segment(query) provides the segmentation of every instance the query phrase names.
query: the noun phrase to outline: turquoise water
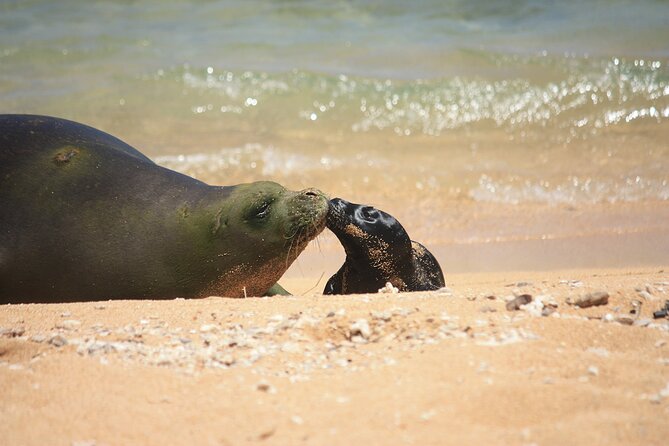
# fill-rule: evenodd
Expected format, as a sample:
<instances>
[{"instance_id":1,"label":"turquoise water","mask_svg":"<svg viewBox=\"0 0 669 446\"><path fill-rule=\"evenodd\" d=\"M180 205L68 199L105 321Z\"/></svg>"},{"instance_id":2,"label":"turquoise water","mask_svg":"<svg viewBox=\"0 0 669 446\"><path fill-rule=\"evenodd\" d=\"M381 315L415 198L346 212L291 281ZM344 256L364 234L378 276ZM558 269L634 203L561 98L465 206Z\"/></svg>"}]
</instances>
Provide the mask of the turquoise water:
<instances>
[{"instance_id":1,"label":"turquoise water","mask_svg":"<svg viewBox=\"0 0 669 446\"><path fill-rule=\"evenodd\" d=\"M314 185L332 193L361 199L419 192L428 197L507 203L585 203L669 199L669 3L657 1L343 1L62 1L5 1L0 4L0 111L57 115L91 124L122 138L165 165L217 184L271 178L294 187Z\"/></svg>"}]
</instances>

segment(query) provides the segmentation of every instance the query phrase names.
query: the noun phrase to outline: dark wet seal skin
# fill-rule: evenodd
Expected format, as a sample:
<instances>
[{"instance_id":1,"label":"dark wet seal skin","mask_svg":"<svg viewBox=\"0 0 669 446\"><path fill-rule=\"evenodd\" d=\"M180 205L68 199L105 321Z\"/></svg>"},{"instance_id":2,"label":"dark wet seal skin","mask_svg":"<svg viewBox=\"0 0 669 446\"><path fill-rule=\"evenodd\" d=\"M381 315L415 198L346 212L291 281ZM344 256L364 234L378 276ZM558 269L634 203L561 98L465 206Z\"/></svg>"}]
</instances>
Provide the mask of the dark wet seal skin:
<instances>
[{"instance_id":1,"label":"dark wet seal skin","mask_svg":"<svg viewBox=\"0 0 669 446\"><path fill-rule=\"evenodd\" d=\"M52 117L24 115L0 115L0 304L149 298L153 299L202 297L212 295L235 297L287 294L276 282L310 241L324 229L328 206L328 198L318 190L289 191L277 183L263 181L232 186L213 186L157 165L139 151L111 135L82 124Z\"/></svg>"},{"instance_id":2,"label":"dark wet seal skin","mask_svg":"<svg viewBox=\"0 0 669 446\"><path fill-rule=\"evenodd\" d=\"M388 282L402 291L419 291L434 290L444 287L445 283L442 271L436 259L422 244L411 240L402 225L392 216L373 207L348 202L337 197L330 202L326 225L337 237L345 249L346 259L339 271L328 280L323 294L342 294L375 293Z\"/></svg>"}]
</instances>

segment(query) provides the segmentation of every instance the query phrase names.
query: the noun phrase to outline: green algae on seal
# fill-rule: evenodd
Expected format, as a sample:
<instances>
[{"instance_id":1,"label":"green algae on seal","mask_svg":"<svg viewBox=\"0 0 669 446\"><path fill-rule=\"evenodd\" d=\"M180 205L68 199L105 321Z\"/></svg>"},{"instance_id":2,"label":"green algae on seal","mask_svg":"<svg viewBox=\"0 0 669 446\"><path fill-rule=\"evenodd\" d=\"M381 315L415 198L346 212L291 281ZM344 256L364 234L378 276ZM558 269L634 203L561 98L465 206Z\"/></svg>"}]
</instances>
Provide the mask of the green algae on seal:
<instances>
[{"instance_id":1,"label":"green algae on seal","mask_svg":"<svg viewBox=\"0 0 669 446\"><path fill-rule=\"evenodd\" d=\"M49 117L25 115L0 115L0 303L81 301L85 300L221 296L240 297L279 293L283 291L276 282L310 241L323 230L328 208L327 198L316 188L293 192L274 182L257 182L232 186L212 186L157 165L137 150L106 133L75 122Z\"/></svg>"}]
</instances>

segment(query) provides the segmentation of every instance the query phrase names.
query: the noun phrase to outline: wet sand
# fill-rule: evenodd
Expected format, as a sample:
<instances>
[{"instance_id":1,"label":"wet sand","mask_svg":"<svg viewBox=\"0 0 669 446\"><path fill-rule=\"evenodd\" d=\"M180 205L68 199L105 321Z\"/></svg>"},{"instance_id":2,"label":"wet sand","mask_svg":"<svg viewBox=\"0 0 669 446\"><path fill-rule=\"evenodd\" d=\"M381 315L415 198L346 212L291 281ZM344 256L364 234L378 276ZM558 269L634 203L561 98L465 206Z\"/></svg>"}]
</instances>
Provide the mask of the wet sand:
<instances>
[{"instance_id":1,"label":"wet sand","mask_svg":"<svg viewBox=\"0 0 669 446\"><path fill-rule=\"evenodd\" d=\"M125 301L43 305L7 305L0 307L0 380L4 392L0 401L0 437L4 445L233 444L372 444L662 445L669 435L669 321L651 316L669 297L669 266L640 268L447 274L448 289L437 292L324 297L312 286L319 278L308 276L286 278L284 285L302 294L288 298L231 299L214 297L199 300ZM578 309L566 302L597 291L609 292L607 304ZM523 294L531 295L534 303L517 311L507 310L507 300Z\"/></svg>"}]
</instances>

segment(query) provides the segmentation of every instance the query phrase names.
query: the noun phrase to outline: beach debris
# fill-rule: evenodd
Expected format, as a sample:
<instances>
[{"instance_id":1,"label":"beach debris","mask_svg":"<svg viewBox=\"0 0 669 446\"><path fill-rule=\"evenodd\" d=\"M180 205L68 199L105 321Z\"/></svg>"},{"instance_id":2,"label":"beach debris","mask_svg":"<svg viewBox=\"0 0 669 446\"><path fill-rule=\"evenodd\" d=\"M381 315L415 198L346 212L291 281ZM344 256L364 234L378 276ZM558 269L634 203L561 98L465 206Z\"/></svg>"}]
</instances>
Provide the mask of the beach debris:
<instances>
[{"instance_id":1,"label":"beach debris","mask_svg":"<svg viewBox=\"0 0 669 446\"><path fill-rule=\"evenodd\" d=\"M522 329L512 329L508 331L500 333L495 336L490 336L486 339L482 339L475 342L477 345L490 347L507 345L529 340L535 340L540 338L536 334Z\"/></svg>"},{"instance_id":2,"label":"beach debris","mask_svg":"<svg viewBox=\"0 0 669 446\"><path fill-rule=\"evenodd\" d=\"M48 339L46 335L39 333L30 337L30 341L38 343L41 343L47 341Z\"/></svg>"},{"instance_id":3,"label":"beach debris","mask_svg":"<svg viewBox=\"0 0 669 446\"><path fill-rule=\"evenodd\" d=\"M642 291L638 291L638 295L644 299L644 300L649 301L657 300L657 298L653 297L651 293L650 293L645 290L640 290Z\"/></svg>"},{"instance_id":4,"label":"beach debris","mask_svg":"<svg viewBox=\"0 0 669 446\"><path fill-rule=\"evenodd\" d=\"M509 311L516 311L520 310L521 306L529 304L532 300L532 296L529 294L521 294L506 303L506 309Z\"/></svg>"},{"instance_id":5,"label":"beach debris","mask_svg":"<svg viewBox=\"0 0 669 446\"><path fill-rule=\"evenodd\" d=\"M385 286L379 289L377 293L391 294L395 294L399 293L399 289L397 287L393 286L391 282L386 282Z\"/></svg>"},{"instance_id":6,"label":"beach debris","mask_svg":"<svg viewBox=\"0 0 669 446\"><path fill-rule=\"evenodd\" d=\"M437 415L437 411L433 409L422 413L420 416L421 420L424 421L428 421Z\"/></svg>"},{"instance_id":7,"label":"beach debris","mask_svg":"<svg viewBox=\"0 0 669 446\"><path fill-rule=\"evenodd\" d=\"M544 295L540 295L533 300L529 303L520 306L520 310L526 311L531 315L537 317L542 317L548 316L555 312L558 306L557 302L553 298L549 296Z\"/></svg>"},{"instance_id":8,"label":"beach debris","mask_svg":"<svg viewBox=\"0 0 669 446\"><path fill-rule=\"evenodd\" d=\"M81 322L79 320L69 319L58 323L54 326L59 329L71 330L75 330L81 326Z\"/></svg>"},{"instance_id":9,"label":"beach debris","mask_svg":"<svg viewBox=\"0 0 669 446\"><path fill-rule=\"evenodd\" d=\"M643 304L643 302L639 300L636 299L631 302L632 308L629 312L629 314L636 315L634 316L638 318L641 312L641 308Z\"/></svg>"},{"instance_id":10,"label":"beach debris","mask_svg":"<svg viewBox=\"0 0 669 446\"><path fill-rule=\"evenodd\" d=\"M3 337L13 338L22 336L25 332L25 328L23 327L14 327L12 328L0 328L0 336Z\"/></svg>"},{"instance_id":11,"label":"beach debris","mask_svg":"<svg viewBox=\"0 0 669 446\"><path fill-rule=\"evenodd\" d=\"M480 308L479 311L485 313L490 313L498 311L496 309L486 305Z\"/></svg>"},{"instance_id":12,"label":"beach debris","mask_svg":"<svg viewBox=\"0 0 669 446\"><path fill-rule=\"evenodd\" d=\"M266 393L270 394L274 394L276 393L276 389L270 384L266 381L263 380L256 385L256 390Z\"/></svg>"},{"instance_id":13,"label":"beach debris","mask_svg":"<svg viewBox=\"0 0 669 446\"><path fill-rule=\"evenodd\" d=\"M349 328L351 340L361 340L358 338L362 338L362 340L367 340L371 336L372 332L366 319L359 319L352 323Z\"/></svg>"},{"instance_id":14,"label":"beach debris","mask_svg":"<svg viewBox=\"0 0 669 446\"><path fill-rule=\"evenodd\" d=\"M599 374L599 369L598 367L594 365L590 365L587 370L588 374L589 374L593 376L598 376Z\"/></svg>"},{"instance_id":15,"label":"beach debris","mask_svg":"<svg viewBox=\"0 0 669 446\"><path fill-rule=\"evenodd\" d=\"M218 328L216 325L212 324L203 324L200 328L200 332L205 333L209 333L217 330Z\"/></svg>"},{"instance_id":16,"label":"beach debris","mask_svg":"<svg viewBox=\"0 0 669 446\"><path fill-rule=\"evenodd\" d=\"M669 314L669 300L667 300L664 305L660 310L656 311L652 314L655 319L666 318Z\"/></svg>"},{"instance_id":17,"label":"beach debris","mask_svg":"<svg viewBox=\"0 0 669 446\"><path fill-rule=\"evenodd\" d=\"M375 319L380 320L384 322L388 322L390 321L392 317L392 313L388 311L371 311L370 314L374 320Z\"/></svg>"},{"instance_id":18,"label":"beach debris","mask_svg":"<svg viewBox=\"0 0 669 446\"><path fill-rule=\"evenodd\" d=\"M633 325L637 326L644 327L648 326L651 322L651 320L647 318L641 318L634 321Z\"/></svg>"},{"instance_id":19,"label":"beach debris","mask_svg":"<svg viewBox=\"0 0 669 446\"><path fill-rule=\"evenodd\" d=\"M664 398L665 398L669 397L669 382L667 382L666 386L657 393L650 396L649 397L650 402L654 404L660 404Z\"/></svg>"},{"instance_id":20,"label":"beach debris","mask_svg":"<svg viewBox=\"0 0 669 446\"><path fill-rule=\"evenodd\" d=\"M659 340L653 345L657 348L663 347L663 346L667 344L667 341L663 339Z\"/></svg>"},{"instance_id":21,"label":"beach debris","mask_svg":"<svg viewBox=\"0 0 669 446\"><path fill-rule=\"evenodd\" d=\"M591 353L601 357L606 358L610 356L610 352L607 349L603 348L593 347L589 347L586 351L587 353Z\"/></svg>"},{"instance_id":22,"label":"beach debris","mask_svg":"<svg viewBox=\"0 0 669 446\"><path fill-rule=\"evenodd\" d=\"M633 325L635 321L632 317L626 316L618 316L614 318L614 321L623 325Z\"/></svg>"},{"instance_id":23,"label":"beach debris","mask_svg":"<svg viewBox=\"0 0 669 446\"><path fill-rule=\"evenodd\" d=\"M581 308L588 308L586 307L605 305L608 303L609 293L605 291L598 291L574 298L567 298L566 302L571 305Z\"/></svg>"},{"instance_id":24,"label":"beach debris","mask_svg":"<svg viewBox=\"0 0 669 446\"><path fill-rule=\"evenodd\" d=\"M50 344L56 347L61 347L67 344L68 342L66 338L61 335L55 335L49 340L49 344Z\"/></svg>"},{"instance_id":25,"label":"beach debris","mask_svg":"<svg viewBox=\"0 0 669 446\"><path fill-rule=\"evenodd\" d=\"M258 435L258 440L262 441L267 439L271 437L276 431L276 426L274 426L262 432Z\"/></svg>"},{"instance_id":26,"label":"beach debris","mask_svg":"<svg viewBox=\"0 0 669 446\"><path fill-rule=\"evenodd\" d=\"M560 280L558 284L567 285L571 288L579 288L583 286L583 282L579 280Z\"/></svg>"},{"instance_id":27,"label":"beach debris","mask_svg":"<svg viewBox=\"0 0 669 446\"><path fill-rule=\"evenodd\" d=\"M304 422L303 418L298 415L293 415L292 417L291 415L291 420L294 424L298 425L302 425Z\"/></svg>"}]
</instances>

